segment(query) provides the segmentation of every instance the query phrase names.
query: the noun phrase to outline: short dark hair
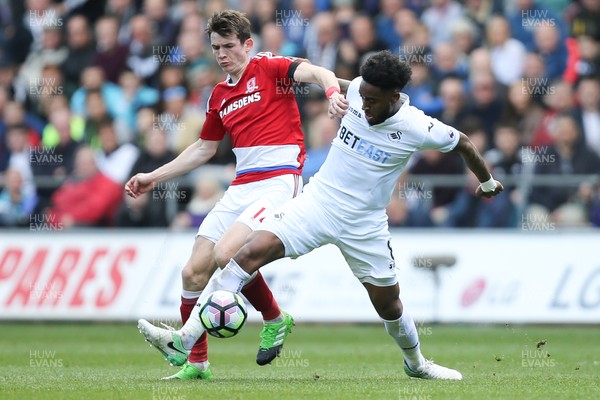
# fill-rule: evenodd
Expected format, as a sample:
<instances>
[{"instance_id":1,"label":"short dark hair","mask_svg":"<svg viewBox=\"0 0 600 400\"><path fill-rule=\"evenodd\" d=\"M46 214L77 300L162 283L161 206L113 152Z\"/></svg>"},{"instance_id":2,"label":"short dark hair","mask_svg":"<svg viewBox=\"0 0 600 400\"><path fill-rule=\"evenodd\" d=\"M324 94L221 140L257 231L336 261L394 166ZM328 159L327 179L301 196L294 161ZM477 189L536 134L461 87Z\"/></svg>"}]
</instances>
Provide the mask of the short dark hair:
<instances>
[{"instance_id":1,"label":"short dark hair","mask_svg":"<svg viewBox=\"0 0 600 400\"><path fill-rule=\"evenodd\" d=\"M251 37L251 24L247 17L241 12L233 10L226 10L214 13L208 20L206 31L209 36L214 32L224 37L233 34L243 43Z\"/></svg>"},{"instance_id":2,"label":"short dark hair","mask_svg":"<svg viewBox=\"0 0 600 400\"><path fill-rule=\"evenodd\" d=\"M98 132L102 131L105 128L110 128L115 133L115 129L113 124L114 120L111 116L107 115L106 114L98 123Z\"/></svg>"},{"instance_id":3,"label":"short dark hair","mask_svg":"<svg viewBox=\"0 0 600 400\"><path fill-rule=\"evenodd\" d=\"M410 80L412 71L409 65L392 54L389 50L385 50L376 53L368 58L360 68L360 74L364 81L374 86L384 89L391 89L402 90Z\"/></svg>"},{"instance_id":4,"label":"short dark hair","mask_svg":"<svg viewBox=\"0 0 600 400\"><path fill-rule=\"evenodd\" d=\"M27 125L26 124L22 122L19 122L8 126L7 129L9 131L17 131L28 134L29 129Z\"/></svg>"}]
</instances>

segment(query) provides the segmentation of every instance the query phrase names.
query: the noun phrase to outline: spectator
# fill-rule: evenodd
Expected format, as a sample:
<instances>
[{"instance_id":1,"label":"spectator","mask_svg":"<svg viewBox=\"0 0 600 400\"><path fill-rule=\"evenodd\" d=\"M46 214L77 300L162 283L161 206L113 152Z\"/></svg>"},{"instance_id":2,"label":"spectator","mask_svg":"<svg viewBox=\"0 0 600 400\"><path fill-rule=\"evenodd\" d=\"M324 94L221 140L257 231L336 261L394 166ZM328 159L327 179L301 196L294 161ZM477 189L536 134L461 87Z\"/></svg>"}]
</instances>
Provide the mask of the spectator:
<instances>
[{"instance_id":1,"label":"spectator","mask_svg":"<svg viewBox=\"0 0 600 400\"><path fill-rule=\"evenodd\" d=\"M343 66L347 76L351 79L359 75L359 68L363 61L370 53L386 49L386 45L378 38L377 38L373 24L369 16L362 14L354 16L350 24L350 38L341 41L339 45L339 50L338 63Z\"/></svg>"},{"instance_id":2,"label":"spectator","mask_svg":"<svg viewBox=\"0 0 600 400\"><path fill-rule=\"evenodd\" d=\"M64 88L64 78L60 69L57 65L48 64L43 66L39 77L35 80L31 82L28 88L28 97L25 103L32 112L41 117L47 117L47 110L56 97L60 97L66 95Z\"/></svg>"},{"instance_id":3,"label":"spectator","mask_svg":"<svg viewBox=\"0 0 600 400\"><path fill-rule=\"evenodd\" d=\"M133 227L137 228L158 227L165 227L169 225L163 207L160 210L157 205L166 203L164 199L152 198L154 192L143 194L134 199L128 196L124 196L124 200L117 212L115 220L115 225L119 227Z\"/></svg>"},{"instance_id":4,"label":"spectator","mask_svg":"<svg viewBox=\"0 0 600 400\"><path fill-rule=\"evenodd\" d=\"M544 25L537 28L534 35L535 45L535 49L540 55L545 66L545 77L551 80L553 80L561 77L566 69L567 57L567 49L564 40L561 39L559 30L554 26L548 25Z\"/></svg>"},{"instance_id":5,"label":"spectator","mask_svg":"<svg viewBox=\"0 0 600 400\"><path fill-rule=\"evenodd\" d=\"M399 46L390 50L395 54L400 51L399 47L405 44L409 37L418 32L417 26L421 26L427 30L426 26L421 25L414 11L407 8L402 8L394 14L394 28L396 36L400 39ZM429 49L429 39L423 44Z\"/></svg>"},{"instance_id":6,"label":"spectator","mask_svg":"<svg viewBox=\"0 0 600 400\"><path fill-rule=\"evenodd\" d=\"M131 19L136 13L134 2L133 0L107 0L106 9L106 15L113 17L117 22L118 29L117 40L119 44L124 45L128 44L130 35L130 27L129 23Z\"/></svg>"},{"instance_id":7,"label":"spectator","mask_svg":"<svg viewBox=\"0 0 600 400\"><path fill-rule=\"evenodd\" d=\"M534 37L534 33L539 27L546 26L554 26L559 29L559 35L563 41L566 37L566 30L563 19L554 12L548 8L547 4L541 4L532 0L516 0L517 8L514 12L509 14L507 18L510 24L510 29L512 33L512 37L518 40L525 46L528 51L534 51L536 47ZM548 3L544 1L540 3Z\"/></svg>"},{"instance_id":8,"label":"spectator","mask_svg":"<svg viewBox=\"0 0 600 400\"><path fill-rule=\"evenodd\" d=\"M333 71L336 66L336 61L338 49L338 43L339 33L334 15L329 12L324 12L316 15L312 21L316 33L312 39L306 41L306 54L308 59L313 63Z\"/></svg>"},{"instance_id":9,"label":"spectator","mask_svg":"<svg viewBox=\"0 0 600 400\"><path fill-rule=\"evenodd\" d=\"M69 95L73 93L78 86L81 73L91 62L94 55L94 49L91 32L88 22L84 16L80 15L75 15L68 20L67 25L67 42L68 54L66 58L60 66L62 72L64 77L67 91Z\"/></svg>"},{"instance_id":10,"label":"spectator","mask_svg":"<svg viewBox=\"0 0 600 400\"><path fill-rule=\"evenodd\" d=\"M157 39L154 45L167 46L174 46L178 29L177 25L168 14L168 4L166 0L144 0L143 9L144 13L148 18L152 25L153 31Z\"/></svg>"},{"instance_id":11,"label":"spectator","mask_svg":"<svg viewBox=\"0 0 600 400\"><path fill-rule=\"evenodd\" d=\"M451 203L456 197L460 190L454 187L435 187L431 192L429 198L419 199L416 203L412 205L410 212L414 216L414 220L417 226L431 226L440 224L447 216L443 207ZM423 175L455 175L459 176L464 174L464 166L460 157L455 154L443 153L431 150L424 150L419 153L419 157L416 161L409 169L409 173L414 176ZM419 191L423 189L418 183L417 185Z\"/></svg>"},{"instance_id":12,"label":"spectator","mask_svg":"<svg viewBox=\"0 0 600 400\"><path fill-rule=\"evenodd\" d=\"M88 92L99 92L105 105L106 111L110 116L119 120L126 120L126 117L128 109L124 92L124 89L115 83L106 81L104 76L104 72L99 66L91 66L84 69L82 77L82 86L76 90L71 99L70 103L70 107L74 114L81 116L88 116L89 112L86 108L86 104L88 96Z\"/></svg>"},{"instance_id":13,"label":"spectator","mask_svg":"<svg viewBox=\"0 0 600 400\"><path fill-rule=\"evenodd\" d=\"M460 58L460 51L450 43L439 43L434 49L432 71L432 75L436 82L440 82L447 77L451 77L463 79L467 78L468 69L465 60Z\"/></svg>"},{"instance_id":14,"label":"spectator","mask_svg":"<svg viewBox=\"0 0 600 400\"><path fill-rule=\"evenodd\" d=\"M432 0L431 6L426 9L420 18L430 31L431 38L430 45L434 48L441 43L451 41L451 29L452 25L464 16L464 10L460 3L453 0Z\"/></svg>"},{"instance_id":15,"label":"spectator","mask_svg":"<svg viewBox=\"0 0 600 400\"><path fill-rule=\"evenodd\" d=\"M530 144L533 137L540 125L544 112L540 106L534 101L534 97L529 92L530 89L526 82L520 81L516 81L509 87L508 94L500 120L507 124L515 126L520 134L520 144Z\"/></svg>"},{"instance_id":16,"label":"spectator","mask_svg":"<svg viewBox=\"0 0 600 400\"><path fill-rule=\"evenodd\" d=\"M289 10L281 11L280 23L285 29L287 39L294 43L300 47L304 47L305 41L305 37L309 37L312 33L306 33L311 28L304 22L309 21L315 16L315 7L314 0L292 0L292 6Z\"/></svg>"},{"instance_id":17,"label":"spectator","mask_svg":"<svg viewBox=\"0 0 600 400\"><path fill-rule=\"evenodd\" d=\"M475 195L475 191L479 184L479 182L474 174L468 172L469 184L459 192L454 200L449 204L436 210L435 214L439 225L446 227L477 227L482 228L513 227L517 225L516 208L510 199L509 193L505 191L492 198L480 198Z\"/></svg>"},{"instance_id":18,"label":"spectator","mask_svg":"<svg viewBox=\"0 0 600 400\"><path fill-rule=\"evenodd\" d=\"M434 83L430 76L430 73L428 64L424 62L411 63L412 74L410 83L404 88L403 92L409 96L411 104L427 113L427 114L437 116L442 112L444 105L441 99L434 94Z\"/></svg>"},{"instance_id":19,"label":"spectator","mask_svg":"<svg viewBox=\"0 0 600 400\"><path fill-rule=\"evenodd\" d=\"M404 7L404 0L382 0L380 3L380 13L377 15L375 23L377 36L385 43L388 49L396 50L401 44L401 39L394 28L395 23L394 20L395 15Z\"/></svg>"},{"instance_id":20,"label":"spectator","mask_svg":"<svg viewBox=\"0 0 600 400\"><path fill-rule=\"evenodd\" d=\"M159 91L156 89L142 84L141 80L131 70L124 70L119 78L119 84L123 91L123 100L125 108L121 114L116 116L116 122L118 126L117 130L119 138L119 142L130 142L134 141L134 133L136 129L136 112L139 108L154 106L158 104L160 98Z\"/></svg>"},{"instance_id":21,"label":"spectator","mask_svg":"<svg viewBox=\"0 0 600 400\"><path fill-rule=\"evenodd\" d=\"M480 154L486 153L489 145L487 135L483 127L483 123L480 118L476 117L467 117L459 128L463 132L467 135L473 144Z\"/></svg>"},{"instance_id":22,"label":"spectator","mask_svg":"<svg viewBox=\"0 0 600 400\"><path fill-rule=\"evenodd\" d=\"M576 59L574 67L575 72L579 77L584 76L597 77L595 78L600 79L600 42L594 40L588 36L581 36L577 38L577 45L579 52L579 58Z\"/></svg>"},{"instance_id":23,"label":"spectator","mask_svg":"<svg viewBox=\"0 0 600 400\"><path fill-rule=\"evenodd\" d=\"M473 24L475 29L474 34L481 37L485 29L485 25L492 15L501 12L501 5L499 1L495 0L467 0L465 3L465 19Z\"/></svg>"},{"instance_id":24,"label":"spectator","mask_svg":"<svg viewBox=\"0 0 600 400\"><path fill-rule=\"evenodd\" d=\"M530 144L533 146L542 146L551 144L554 142L556 130L552 128L556 122L558 116L562 114L567 114L571 112L574 105L573 92L572 86L563 81L556 81L551 83L546 91L544 92L543 101L546 107L538 128L534 133Z\"/></svg>"},{"instance_id":25,"label":"spectator","mask_svg":"<svg viewBox=\"0 0 600 400\"><path fill-rule=\"evenodd\" d=\"M473 23L466 19L464 19L456 22L452 27L452 40L451 42L458 51L461 62L465 63L469 62L467 58L475 48L481 44L481 36Z\"/></svg>"},{"instance_id":26,"label":"spectator","mask_svg":"<svg viewBox=\"0 0 600 400\"><path fill-rule=\"evenodd\" d=\"M27 143L31 146L38 146L41 141L41 134L44 127L44 122L39 118L31 113L27 112L23 105L17 102L11 101L4 106L3 115L3 121L6 126L25 125L28 133L27 138Z\"/></svg>"},{"instance_id":27,"label":"spectator","mask_svg":"<svg viewBox=\"0 0 600 400\"><path fill-rule=\"evenodd\" d=\"M460 126L467 115L466 106L466 98L464 86L460 79L450 77L443 80L440 85L439 94L443 104L443 110L438 118L446 124L453 126Z\"/></svg>"},{"instance_id":28,"label":"spectator","mask_svg":"<svg viewBox=\"0 0 600 400\"><path fill-rule=\"evenodd\" d=\"M92 59L92 65L99 66L104 72L104 78L111 82L117 83L119 75L125 68L129 50L124 44L120 44L118 40L119 23L117 18L112 16L106 16L99 19L95 26L96 40L96 51Z\"/></svg>"},{"instance_id":29,"label":"spectator","mask_svg":"<svg viewBox=\"0 0 600 400\"><path fill-rule=\"evenodd\" d=\"M539 152L530 152L527 158L537 162L535 168L535 174L540 175L552 174L567 176L571 174L597 174L600 169L600 160L597 155L579 142L579 126L573 118L567 115L560 115L556 119L553 131L555 142L543 155ZM581 188L565 186L538 186L531 192L530 199L531 207L526 211L530 215L542 215L561 226L583 225L587 222L586 211L582 204L582 200L579 195Z\"/></svg>"},{"instance_id":30,"label":"spectator","mask_svg":"<svg viewBox=\"0 0 600 400\"><path fill-rule=\"evenodd\" d=\"M484 47L480 47L472 51L470 55L469 62L469 76L471 79L473 75L481 73L493 73L491 56L490 51Z\"/></svg>"},{"instance_id":31,"label":"spectator","mask_svg":"<svg viewBox=\"0 0 600 400\"><path fill-rule=\"evenodd\" d=\"M494 129L496 125L500 120L503 107L502 97L497 89L493 75L488 73L481 73L474 76L471 81L472 89L472 97L468 109L468 113L481 119L483 122L484 129L487 135L488 141L491 144L494 133Z\"/></svg>"},{"instance_id":32,"label":"spectator","mask_svg":"<svg viewBox=\"0 0 600 400\"><path fill-rule=\"evenodd\" d=\"M49 123L44 130L44 143L46 151L53 156L54 162L34 165L34 176L53 176L57 178L64 178L72 173L74 165L75 154L79 146L78 141L83 135L83 118L76 116L72 116L70 110L66 107L55 108L50 115L50 119ZM77 141L73 139L78 137Z\"/></svg>"},{"instance_id":33,"label":"spectator","mask_svg":"<svg viewBox=\"0 0 600 400\"><path fill-rule=\"evenodd\" d=\"M218 180L213 178L202 178L197 180L192 198L188 204L185 211L177 215L171 226L174 229L181 229L199 226L202 222L208 213L215 205L223 195L223 188Z\"/></svg>"},{"instance_id":34,"label":"spectator","mask_svg":"<svg viewBox=\"0 0 600 400\"><path fill-rule=\"evenodd\" d=\"M178 38L178 43L182 56L185 57L185 66L189 69L211 65L211 60L205 55L205 46L204 41L200 39L194 31L183 31Z\"/></svg>"},{"instance_id":35,"label":"spectator","mask_svg":"<svg viewBox=\"0 0 600 400\"><path fill-rule=\"evenodd\" d=\"M266 52L270 52L276 55L285 56L293 56L297 57L303 55L299 47L292 42L286 40L282 27L277 26L275 22L269 21L262 25L260 33L260 51ZM312 60L310 61L316 64L316 60Z\"/></svg>"},{"instance_id":36,"label":"spectator","mask_svg":"<svg viewBox=\"0 0 600 400\"><path fill-rule=\"evenodd\" d=\"M4 175L4 188L0 193L0 227L4 227L25 226L29 223L29 219L35 208L37 203L37 196L33 193L29 193L25 190L21 173L18 169L8 169Z\"/></svg>"},{"instance_id":37,"label":"spectator","mask_svg":"<svg viewBox=\"0 0 600 400\"><path fill-rule=\"evenodd\" d=\"M25 196L31 196L35 195L36 191L35 183L33 177L30 152L30 146L28 142L28 130L25 124L21 124L17 125L9 126L7 132L7 147L10 153L8 164L8 169L15 169L19 172L23 182L23 192Z\"/></svg>"},{"instance_id":38,"label":"spectator","mask_svg":"<svg viewBox=\"0 0 600 400\"><path fill-rule=\"evenodd\" d=\"M600 19L600 2L597 0L582 0L579 5L579 10L577 10L571 22L571 34L576 37L585 36L589 36L597 42L600 42L600 26L598 22Z\"/></svg>"},{"instance_id":39,"label":"spectator","mask_svg":"<svg viewBox=\"0 0 600 400\"><path fill-rule=\"evenodd\" d=\"M116 225L123 227L163 227L169 225L167 218L166 196L160 194L166 191L157 186L152 192L144 194L135 199L128 196L124 196L124 201L121 205L117 214ZM149 128L145 133L144 148L131 169L128 176L132 176L138 173L143 173L151 171L175 158L175 154L168 150L166 134L162 130Z\"/></svg>"},{"instance_id":40,"label":"spectator","mask_svg":"<svg viewBox=\"0 0 600 400\"><path fill-rule=\"evenodd\" d=\"M158 118L158 127L167 133L170 149L178 154L186 148L192 143L197 140L198 134L203 123L203 118L190 107L186 103L187 94L185 88L179 86L175 87L170 87L164 91L163 95L164 107L164 111Z\"/></svg>"},{"instance_id":41,"label":"spectator","mask_svg":"<svg viewBox=\"0 0 600 400\"><path fill-rule=\"evenodd\" d=\"M66 142L66 139L60 137L68 134L73 142L79 142L84 138L85 122L83 117L72 114L68 106L64 105L59 101L55 101L53 105L50 108L50 120L43 130L42 139L43 146L52 148L58 145L62 142ZM64 117L68 122L68 130L60 130L57 124L57 119L61 121L60 125L62 126ZM57 117L54 115L57 113L61 114Z\"/></svg>"},{"instance_id":42,"label":"spectator","mask_svg":"<svg viewBox=\"0 0 600 400\"><path fill-rule=\"evenodd\" d=\"M98 168L102 174L119 184L123 185L131 175L128 174L140 154L138 148L130 143L119 144L112 120L108 119L102 119L98 127L98 135L100 148L96 156L97 164Z\"/></svg>"},{"instance_id":43,"label":"spectator","mask_svg":"<svg viewBox=\"0 0 600 400\"><path fill-rule=\"evenodd\" d=\"M145 83L152 84L152 77L158 70L160 63L155 60L153 47L156 43L156 39L153 35L150 19L143 15L136 15L131 20L131 40L129 46L129 55L126 62L128 67L139 77L144 80Z\"/></svg>"},{"instance_id":44,"label":"spectator","mask_svg":"<svg viewBox=\"0 0 600 400\"><path fill-rule=\"evenodd\" d=\"M581 131L583 133L582 142L591 150L600 156L600 81L592 78L584 78L578 83L576 96L579 104L574 111L574 116L578 123Z\"/></svg>"},{"instance_id":45,"label":"spectator","mask_svg":"<svg viewBox=\"0 0 600 400\"><path fill-rule=\"evenodd\" d=\"M504 181L506 177L517 177L521 174L523 157L521 151L521 140L519 132L514 126L506 125L499 125L494 132L494 148L484 153L484 158L491 168L493 176L499 180ZM509 185L505 185L505 190L514 188L514 186Z\"/></svg>"},{"instance_id":46,"label":"spectator","mask_svg":"<svg viewBox=\"0 0 600 400\"><path fill-rule=\"evenodd\" d=\"M208 65L204 65L192 69L188 71L188 82L191 89L191 92L188 98L188 101L191 107L195 109L200 115L204 115L206 112L208 100L216 83L219 76L216 69Z\"/></svg>"},{"instance_id":47,"label":"spectator","mask_svg":"<svg viewBox=\"0 0 600 400\"><path fill-rule=\"evenodd\" d=\"M502 16L495 16L489 22L487 26L486 33L487 42L490 48L491 62L493 72L498 82L504 85L509 85L521 77L524 68L526 51L525 46L517 40L512 38L508 22Z\"/></svg>"},{"instance_id":48,"label":"spectator","mask_svg":"<svg viewBox=\"0 0 600 400\"><path fill-rule=\"evenodd\" d=\"M82 143L94 149L98 149L101 147L99 137L99 132L101 124L108 119L112 124L112 118L107 113L106 105L99 91L92 90L87 92L86 105L87 114L85 120L84 134L82 139Z\"/></svg>"},{"instance_id":49,"label":"spectator","mask_svg":"<svg viewBox=\"0 0 600 400\"><path fill-rule=\"evenodd\" d=\"M327 157L331 143L335 137L339 128L339 121L328 117L326 113L322 113L314 118L308 131L308 147L306 153L306 159L302 173L302 176L305 183L317 172Z\"/></svg>"},{"instance_id":50,"label":"spectator","mask_svg":"<svg viewBox=\"0 0 600 400\"><path fill-rule=\"evenodd\" d=\"M98 171L93 152L89 147L82 147L76 152L74 172L72 176L52 195L50 207L47 212L49 221L65 228L76 226L102 226L111 225L123 193L122 186Z\"/></svg>"},{"instance_id":51,"label":"spectator","mask_svg":"<svg viewBox=\"0 0 600 400\"><path fill-rule=\"evenodd\" d=\"M68 57L68 49L62 44L61 31L48 26L43 32L43 38L42 47L39 51L31 52L20 68L18 79L21 85L29 94L31 87L40 86L43 67L47 65L59 65Z\"/></svg>"},{"instance_id":52,"label":"spectator","mask_svg":"<svg viewBox=\"0 0 600 400\"><path fill-rule=\"evenodd\" d=\"M249 6L252 9L247 14L251 23L252 35L260 35L263 27L269 23L273 23L280 27L283 27L282 20L282 13L276 9L277 5L275 0L258 0L251 2ZM291 21L297 23L300 21L291 20Z\"/></svg>"}]
</instances>

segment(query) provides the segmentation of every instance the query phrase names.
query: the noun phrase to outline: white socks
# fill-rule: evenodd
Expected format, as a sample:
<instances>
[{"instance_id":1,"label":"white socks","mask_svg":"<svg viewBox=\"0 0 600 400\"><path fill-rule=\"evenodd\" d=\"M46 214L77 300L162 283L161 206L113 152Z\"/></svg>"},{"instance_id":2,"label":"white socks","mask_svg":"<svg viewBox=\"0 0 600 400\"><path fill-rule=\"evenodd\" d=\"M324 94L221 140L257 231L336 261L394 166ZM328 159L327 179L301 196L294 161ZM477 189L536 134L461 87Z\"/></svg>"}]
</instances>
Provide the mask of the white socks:
<instances>
[{"instance_id":1,"label":"white socks","mask_svg":"<svg viewBox=\"0 0 600 400\"><path fill-rule=\"evenodd\" d=\"M387 332L396 342L403 352L404 358L410 368L415 369L421 365L424 359L420 351L420 345L417 330L414 322L410 315L405 312L402 315L399 319L390 321L384 319L384 324Z\"/></svg>"},{"instance_id":2,"label":"white socks","mask_svg":"<svg viewBox=\"0 0 600 400\"><path fill-rule=\"evenodd\" d=\"M182 295L181 293L182 298L189 299L194 299L200 297L202 290L198 291L190 291L183 289L182 290Z\"/></svg>"},{"instance_id":3,"label":"white socks","mask_svg":"<svg viewBox=\"0 0 600 400\"><path fill-rule=\"evenodd\" d=\"M253 277L247 274L232 258L227 265L221 271L216 273L210 280L198 299L196 306L198 307L205 302L207 297L216 290L227 290L235 293L239 293L244 285ZM190 317L184 326L180 329L183 346L188 350L192 348L194 344L205 331L199 317L199 312L191 312Z\"/></svg>"}]
</instances>

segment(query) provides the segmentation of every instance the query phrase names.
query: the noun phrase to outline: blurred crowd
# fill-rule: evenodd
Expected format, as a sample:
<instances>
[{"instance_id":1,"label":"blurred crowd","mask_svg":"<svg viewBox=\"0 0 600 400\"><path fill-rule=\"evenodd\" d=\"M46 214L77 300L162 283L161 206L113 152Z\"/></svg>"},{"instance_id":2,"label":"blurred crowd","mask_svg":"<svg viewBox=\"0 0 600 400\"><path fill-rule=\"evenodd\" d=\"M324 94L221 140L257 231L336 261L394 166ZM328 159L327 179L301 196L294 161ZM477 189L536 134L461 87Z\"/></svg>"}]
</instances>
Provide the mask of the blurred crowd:
<instances>
[{"instance_id":1,"label":"blurred crowd","mask_svg":"<svg viewBox=\"0 0 600 400\"><path fill-rule=\"evenodd\" d=\"M226 139L211 162L179 181L162 183L136 200L124 197L123 185L134 173L147 172L173 159L199 136L212 87L226 77L216 64L204 28L211 13L227 8L245 11L253 25L254 52L267 51L280 55L302 57L335 72L339 78L354 79L363 60L373 52L388 49L413 67L412 81L405 89L414 106L470 135L497 179L506 182L504 194L484 201L473 196L477 182L457 155L423 151L412 159L388 208L391 226L420 227L523 227L525 222L540 221L549 226L600 226L600 0L463 0L81 0L0 0L0 226L27 226L40 221L59 227L89 226L166 227L177 229L197 226L223 193L233 176L235 158ZM303 175L306 182L323 162L340 122L326 118L327 103L318 87L300 86L294 88L306 133L307 159ZM430 176L448 180L449 184L430 183Z\"/></svg>"}]
</instances>

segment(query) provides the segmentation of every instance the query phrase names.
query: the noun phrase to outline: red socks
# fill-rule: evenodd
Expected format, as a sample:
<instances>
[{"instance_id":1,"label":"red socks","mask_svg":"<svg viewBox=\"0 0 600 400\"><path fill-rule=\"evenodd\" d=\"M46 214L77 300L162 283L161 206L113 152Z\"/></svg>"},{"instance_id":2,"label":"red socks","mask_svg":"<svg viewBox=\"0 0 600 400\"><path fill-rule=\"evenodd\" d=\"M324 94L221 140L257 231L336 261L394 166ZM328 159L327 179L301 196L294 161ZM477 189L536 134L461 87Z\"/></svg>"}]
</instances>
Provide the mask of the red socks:
<instances>
[{"instance_id":1,"label":"red socks","mask_svg":"<svg viewBox=\"0 0 600 400\"><path fill-rule=\"evenodd\" d=\"M188 358L188 362L192 363L197 362L203 362L208 360L208 345L207 334L205 331L194 345ZM181 297L181 302L180 311L183 324L185 324L189 318L196 305L198 298L194 298L190 299Z\"/></svg>"},{"instance_id":2,"label":"red socks","mask_svg":"<svg viewBox=\"0 0 600 400\"><path fill-rule=\"evenodd\" d=\"M271 320L277 318L280 314L280 309L271 291L265 281L260 272L258 272L255 278L244 286L241 292L249 301L253 305L257 311L261 312L264 320Z\"/></svg>"},{"instance_id":3,"label":"red socks","mask_svg":"<svg viewBox=\"0 0 600 400\"><path fill-rule=\"evenodd\" d=\"M254 279L244 286L242 290L243 294L255 308L257 311L261 312L264 320L271 320L277 318L281 313L278 305L272 293L259 271ZM208 346L207 333L204 332L193 347L187 361L191 363L198 362L203 362L208 360ZM183 324L189 319L192 311L194 311L198 298L194 298L190 299L181 297L181 302L180 311Z\"/></svg>"}]
</instances>

